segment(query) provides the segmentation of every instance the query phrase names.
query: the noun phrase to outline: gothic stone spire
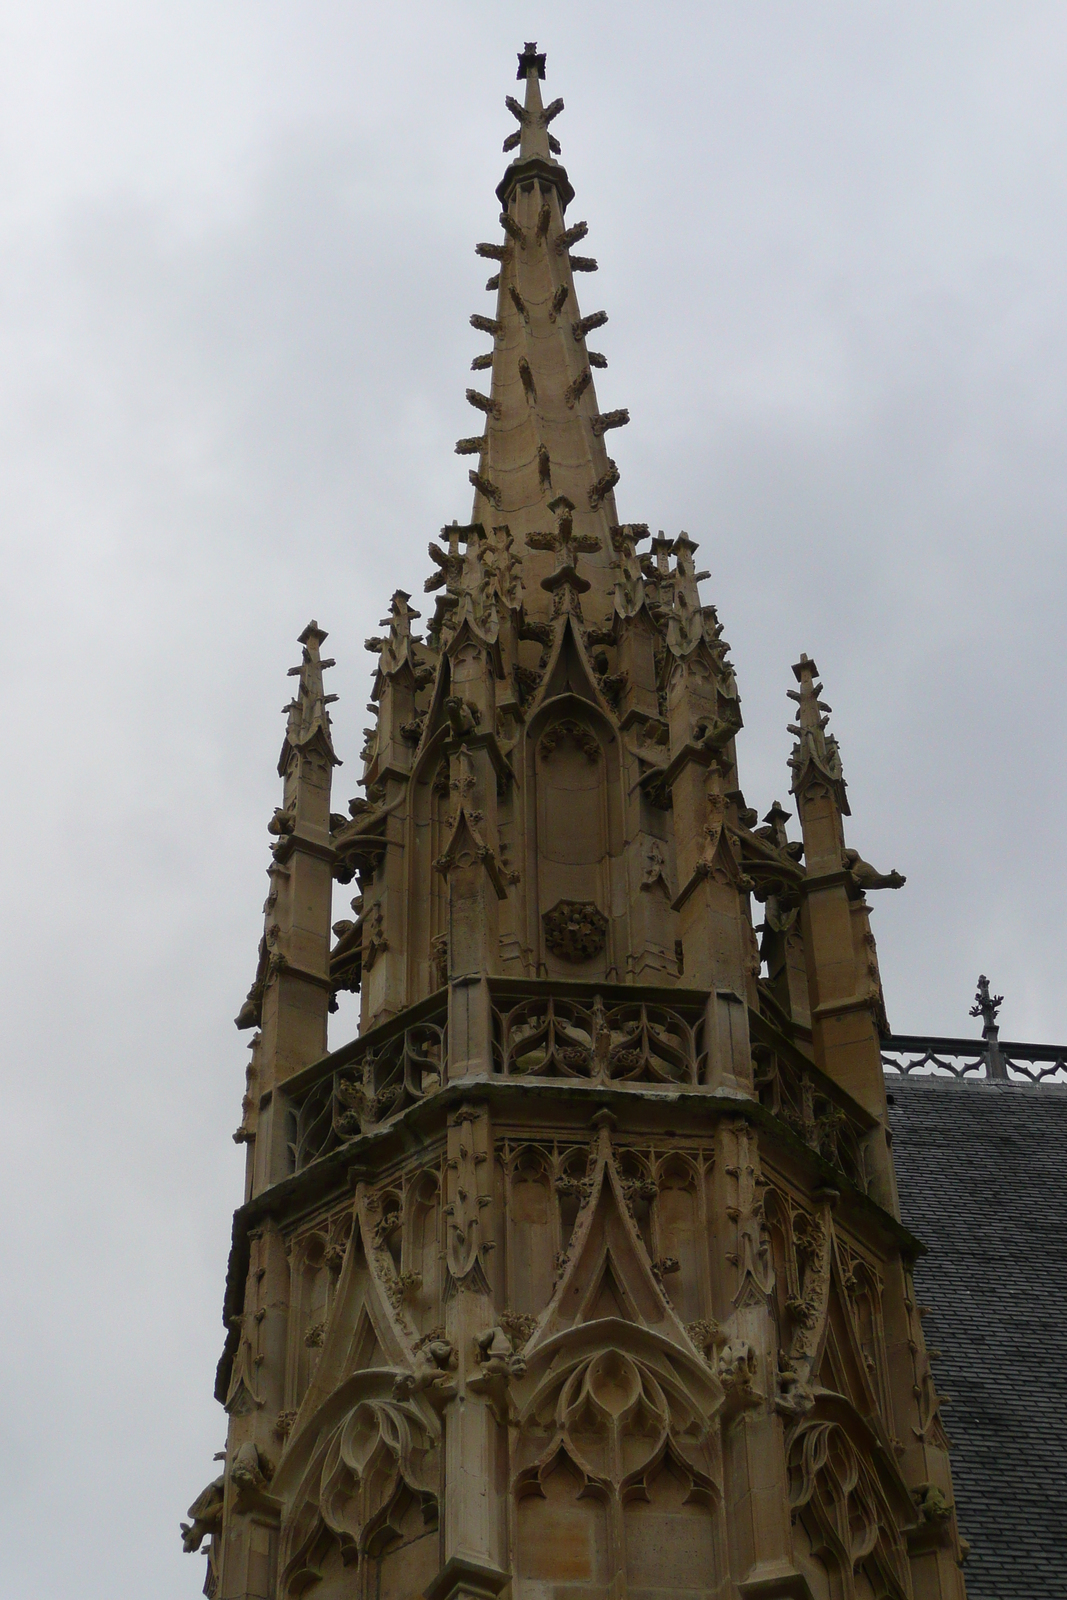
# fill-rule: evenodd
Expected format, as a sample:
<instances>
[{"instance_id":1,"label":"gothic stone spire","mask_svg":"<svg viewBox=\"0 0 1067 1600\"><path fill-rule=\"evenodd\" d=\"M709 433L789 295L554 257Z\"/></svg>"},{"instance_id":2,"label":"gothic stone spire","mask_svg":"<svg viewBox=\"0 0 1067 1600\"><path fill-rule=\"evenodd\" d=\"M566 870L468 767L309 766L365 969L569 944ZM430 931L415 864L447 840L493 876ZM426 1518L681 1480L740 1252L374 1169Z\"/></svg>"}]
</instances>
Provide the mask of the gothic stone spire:
<instances>
[{"instance_id":1,"label":"gothic stone spire","mask_svg":"<svg viewBox=\"0 0 1067 1600\"><path fill-rule=\"evenodd\" d=\"M489 393L470 387L466 398L485 418L484 433L459 440L457 451L478 457L469 475L475 490L472 523L509 526L518 551L530 549L526 536L552 530L551 502L564 495L572 506L576 535L592 542L588 574L596 592L587 614L603 621L609 613L613 582L610 528L617 523L613 492L620 474L606 446L606 434L630 420L626 409L600 412L592 369L607 367L606 359L587 345L587 336L608 321L602 310L583 317L576 291L574 274L595 272L597 262L572 251L589 230L583 221L568 227L564 217L573 192L549 126L563 109L562 99L543 106L540 87L546 59L530 44L520 56L519 77L526 84L523 104L509 96L506 103L520 125L504 146L518 151L497 190L503 240L477 245L477 253L499 264L487 287L497 294L494 316L472 315L472 325L493 337L493 350L475 359L474 370L491 369ZM536 590L553 567L542 553L526 557L529 615L546 614L548 603Z\"/></svg>"},{"instance_id":2,"label":"gothic stone spire","mask_svg":"<svg viewBox=\"0 0 1067 1600\"><path fill-rule=\"evenodd\" d=\"M542 100L545 58L531 43L521 53L498 242L479 247L495 264L495 315L473 319L493 344L473 365L491 376L468 396L482 424L458 449L476 459L474 515L432 547L434 612L421 639L409 595L397 589L370 649L377 655L363 785L346 818L329 814L333 753L317 625L306 630L281 763L286 787L275 819L260 980L241 1020L260 1024L240 1135L250 1154L247 1203L236 1215L218 1392L230 1416L225 1468L193 1503L185 1547L210 1537L208 1593L230 1600L290 1600L299 1595L424 1595L429 1600L553 1600L578 1591L675 1597L886 1595L962 1600L946 1446L907 1270L916 1246L897 1221L879 1053L880 995L865 891L897 882L843 848L844 784L812 661L800 659L793 776L805 861L774 806L762 830L738 782L739 695L714 607L701 603L695 541L618 521L605 434L627 414L599 410L587 337L604 315L583 316L574 291L584 224L564 220L573 193L552 131L562 103ZM326 1006L340 988L360 989L361 1021L326 1054ZM359 877L359 893L329 952L330 880ZM766 979L752 921L752 894L767 905Z\"/></svg>"}]
</instances>

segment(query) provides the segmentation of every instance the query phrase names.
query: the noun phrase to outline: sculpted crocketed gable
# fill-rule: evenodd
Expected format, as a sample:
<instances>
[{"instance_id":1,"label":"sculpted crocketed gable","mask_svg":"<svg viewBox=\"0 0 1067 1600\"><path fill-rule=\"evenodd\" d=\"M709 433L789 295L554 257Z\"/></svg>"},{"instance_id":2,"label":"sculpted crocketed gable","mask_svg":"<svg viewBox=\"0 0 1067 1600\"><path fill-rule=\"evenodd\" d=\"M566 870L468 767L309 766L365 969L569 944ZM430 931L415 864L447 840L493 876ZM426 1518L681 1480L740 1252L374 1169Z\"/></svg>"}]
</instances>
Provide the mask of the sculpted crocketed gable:
<instances>
[{"instance_id":1,"label":"sculpted crocketed gable","mask_svg":"<svg viewBox=\"0 0 1067 1600\"><path fill-rule=\"evenodd\" d=\"M489 341L466 395L481 428L455 447L472 463L473 512L432 542L426 618L397 590L381 623L360 795L332 812L333 752L317 624L307 628L283 753L259 966L237 1026L255 1029L239 1140L248 1146L248 1195L235 1220L217 1393L230 1418L225 1466L192 1506L186 1548L210 1541L206 1592L220 1600L314 1597L558 1600L613 1594L945 1600L963 1595L945 1441L909 1279L917 1244L897 1217L879 1049L883 1002L864 890L898 885L844 846L844 780L813 663L801 657L792 772L803 840L790 841L777 800L762 825L740 790L735 743L742 726L737 682L691 539L620 521L608 435L630 420L624 408L601 410L593 375L608 363L587 341L608 319L579 305L575 276L595 272L552 128L563 102L543 103L544 56L526 45L499 198L501 236L476 248L491 264L492 313L470 318ZM326 1017L338 991L360 992L360 1033L327 1053ZM356 888L351 914L333 922L332 882Z\"/></svg>"}]
</instances>

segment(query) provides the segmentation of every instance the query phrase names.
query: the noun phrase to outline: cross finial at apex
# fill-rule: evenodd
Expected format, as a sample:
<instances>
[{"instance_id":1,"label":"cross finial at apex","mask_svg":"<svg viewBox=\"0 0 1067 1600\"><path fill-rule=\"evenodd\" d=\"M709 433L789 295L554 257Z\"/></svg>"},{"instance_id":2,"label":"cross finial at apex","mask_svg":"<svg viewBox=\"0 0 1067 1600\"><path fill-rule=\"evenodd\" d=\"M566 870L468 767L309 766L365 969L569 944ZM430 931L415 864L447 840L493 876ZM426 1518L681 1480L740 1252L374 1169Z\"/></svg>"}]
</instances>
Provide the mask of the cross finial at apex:
<instances>
[{"instance_id":1,"label":"cross finial at apex","mask_svg":"<svg viewBox=\"0 0 1067 1600\"><path fill-rule=\"evenodd\" d=\"M521 81L529 76L530 72L536 71L538 78L543 80L545 76L545 68L546 56L544 52L538 54L536 41L529 41L524 44L524 50L518 54L518 64L517 79Z\"/></svg>"},{"instance_id":2,"label":"cross finial at apex","mask_svg":"<svg viewBox=\"0 0 1067 1600\"><path fill-rule=\"evenodd\" d=\"M806 653L802 652L799 661L791 667L797 681L801 683L806 674L813 680L818 676L818 669L814 661L808 657Z\"/></svg>"}]
</instances>

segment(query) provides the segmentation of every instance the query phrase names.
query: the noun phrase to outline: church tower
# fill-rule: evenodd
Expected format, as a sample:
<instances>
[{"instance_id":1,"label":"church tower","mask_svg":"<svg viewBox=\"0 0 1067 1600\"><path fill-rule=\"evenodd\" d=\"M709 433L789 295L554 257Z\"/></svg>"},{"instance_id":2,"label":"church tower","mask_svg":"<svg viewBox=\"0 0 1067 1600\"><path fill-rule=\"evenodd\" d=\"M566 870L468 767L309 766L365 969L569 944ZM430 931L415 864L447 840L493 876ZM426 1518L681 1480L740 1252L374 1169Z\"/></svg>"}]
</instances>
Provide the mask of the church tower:
<instances>
[{"instance_id":1,"label":"church tower","mask_svg":"<svg viewBox=\"0 0 1067 1600\"><path fill-rule=\"evenodd\" d=\"M230 1419L223 1465L182 1526L187 1550L207 1545L207 1594L219 1600L735 1600L960 1600L964 1593L945 1435L910 1274L922 1246L899 1222L879 1048L886 1024L866 893L900 885L846 845L846 783L814 660L795 664L791 814L776 800L761 821L739 787L740 693L714 607L701 603L695 541L619 520L610 435L630 420L625 409L600 410L594 377L608 362L589 342L608 316L579 306L577 278L595 271L552 127L563 101L543 102L545 58L532 43L521 53L496 238L475 247L489 264L493 312L470 319L487 338L467 395L478 429L455 448L470 461L472 516L431 543L424 616L397 590L381 625L360 794L336 813L323 628L307 626L282 751L258 972L237 1024L253 1032L242 1125L248 1189L235 1218L217 1393ZM360 1034L327 1047L327 1016L339 990L360 992ZM355 890L351 915L334 921L333 883Z\"/></svg>"}]
</instances>

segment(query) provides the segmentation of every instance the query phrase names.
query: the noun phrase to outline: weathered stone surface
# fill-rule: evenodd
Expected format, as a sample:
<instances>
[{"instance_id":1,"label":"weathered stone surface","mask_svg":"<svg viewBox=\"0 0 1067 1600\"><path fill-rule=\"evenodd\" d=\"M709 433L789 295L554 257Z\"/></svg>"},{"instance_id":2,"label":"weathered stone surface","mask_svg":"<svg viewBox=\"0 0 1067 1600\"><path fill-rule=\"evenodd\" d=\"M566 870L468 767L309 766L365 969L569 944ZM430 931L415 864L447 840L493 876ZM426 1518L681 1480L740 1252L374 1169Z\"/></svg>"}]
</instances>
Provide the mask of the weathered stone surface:
<instances>
[{"instance_id":1,"label":"weathered stone surface","mask_svg":"<svg viewBox=\"0 0 1067 1600\"><path fill-rule=\"evenodd\" d=\"M421 637L409 595L397 590L381 624L361 794L343 815L329 810L333 756L315 625L308 632L286 744L260 967L238 1022L258 1026L239 1136L249 1152L247 1200L236 1217L217 1392L231 1419L224 1471L194 1503L187 1544L209 1543L208 1591L222 1600L516 1596L516 1600L757 1596L958 1598L963 1593L944 1433L909 1278L916 1245L897 1217L878 1041L883 1002L863 891L891 881L844 847L844 783L811 663L802 657L793 774L803 839L790 842L779 804L759 828L737 780L740 697L715 610L701 602L694 541L617 520L618 469L603 440L629 413L599 408L585 337L607 317L580 312L572 274L595 264L568 252L587 230L563 219L573 193L549 128L563 103L542 104L543 56L527 46L501 199L503 240L477 249L499 264L496 316L474 322L492 341L489 392L468 391L486 430L460 446L478 457L472 518L432 545L434 610ZM326 1007L340 988L361 992L360 1036L326 1055ZM330 882L356 879L353 916L334 923Z\"/></svg>"}]
</instances>

